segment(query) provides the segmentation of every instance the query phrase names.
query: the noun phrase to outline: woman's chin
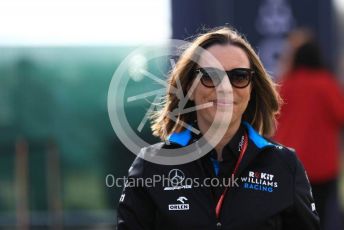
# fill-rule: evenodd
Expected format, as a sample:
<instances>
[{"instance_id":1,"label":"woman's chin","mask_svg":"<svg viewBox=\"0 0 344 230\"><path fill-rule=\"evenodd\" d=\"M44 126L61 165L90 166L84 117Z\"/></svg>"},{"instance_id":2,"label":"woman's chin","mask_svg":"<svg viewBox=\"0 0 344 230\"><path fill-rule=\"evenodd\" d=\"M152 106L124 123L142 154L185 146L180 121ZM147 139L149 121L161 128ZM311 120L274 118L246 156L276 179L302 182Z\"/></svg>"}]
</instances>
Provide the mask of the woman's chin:
<instances>
[{"instance_id":1,"label":"woman's chin","mask_svg":"<svg viewBox=\"0 0 344 230\"><path fill-rule=\"evenodd\" d=\"M233 117L232 118L232 113L230 112L219 112L215 115L214 113L214 115L211 121L212 121L212 123L219 125L228 125L230 124Z\"/></svg>"}]
</instances>

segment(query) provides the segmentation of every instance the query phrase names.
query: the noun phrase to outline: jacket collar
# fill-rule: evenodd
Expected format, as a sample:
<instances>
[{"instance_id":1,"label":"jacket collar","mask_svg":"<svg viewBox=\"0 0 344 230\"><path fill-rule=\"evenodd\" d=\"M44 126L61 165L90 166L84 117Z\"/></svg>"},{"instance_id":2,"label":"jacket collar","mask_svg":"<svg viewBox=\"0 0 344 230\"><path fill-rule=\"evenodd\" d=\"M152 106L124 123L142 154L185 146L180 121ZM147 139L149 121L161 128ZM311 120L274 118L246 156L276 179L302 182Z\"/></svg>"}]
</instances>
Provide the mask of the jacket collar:
<instances>
[{"instance_id":1,"label":"jacket collar","mask_svg":"<svg viewBox=\"0 0 344 230\"><path fill-rule=\"evenodd\" d=\"M273 144L268 141L257 132L248 122L245 121L241 123L243 123L247 130L249 139L257 146L257 148L261 149L268 146L272 146ZM190 129L188 128L180 132L171 134L168 139L169 141L173 143L178 144L184 147L187 146L192 138L192 134Z\"/></svg>"},{"instance_id":2,"label":"jacket collar","mask_svg":"<svg viewBox=\"0 0 344 230\"><path fill-rule=\"evenodd\" d=\"M184 147L187 146L192 138L191 130L188 128L182 131L177 133L178 132L173 133L169 136L168 141L173 143L178 144Z\"/></svg>"},{"instance_id":3,"label":"jacket collar","mask_svg":"<svg viewBox=\"0 0 344 230\"><path fill-rule=\"evenodd\" d=\"M240 176L244 169L248 167L251 162L255 159L257 155L267 148L274 147L275 145L267 140L256 131L249 123L244 121L245 122L242 122L245 127L248 134L249 140L249 142L248 147L244 156L239 166L236 176ZM169 138L169 141L184 147L188 145L192 139L197 139L198 136L193 135L193 134L190 129L186 129L181 132L177 133L173 133ZM254 144L249 144L252 143Z\"/></svg>"},{"instance_id":4,"label":"jacket collar","mask_svg":"<svg viewBox=\"0 0 344 230\"><path fill-rule=\"evenodd\" d=\"M247 130L249 138L257 147L257 148L261 149L266 147L268 146L272 146L273 144L268 141L255 130L248 122L244 121L243 123L245 126Z\"/></svg>"}]
</instances>

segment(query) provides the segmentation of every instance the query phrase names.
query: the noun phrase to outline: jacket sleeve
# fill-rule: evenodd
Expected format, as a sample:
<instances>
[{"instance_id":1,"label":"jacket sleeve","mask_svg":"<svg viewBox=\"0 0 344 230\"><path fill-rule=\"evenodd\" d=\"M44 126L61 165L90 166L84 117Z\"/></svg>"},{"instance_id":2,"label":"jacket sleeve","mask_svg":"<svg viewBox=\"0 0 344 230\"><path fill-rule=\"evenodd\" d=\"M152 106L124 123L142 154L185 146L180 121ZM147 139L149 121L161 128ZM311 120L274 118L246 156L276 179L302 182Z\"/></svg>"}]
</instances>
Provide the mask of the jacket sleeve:
<instances>
[{"instance_id":1,"label":"jacket sleeve","mask_svg":"<svg viewBox=\"0 0 344 230\"><path fill-rule=\"evenodd\" d=\"M154 229L155 206L142 182L142 179L137 180L137 178L144 178L143 174L144 164L144 160L137 156L129 170L126 186L125 184L119 203L117 210L117 230L133 230Z\"/></svg>"},{"instance_id":2,"label":"jacket sleeve","mask_svg":"<svg viewBox=\"0 0 344 230\"><path fill-rule=\"evenodd\" d=\"M303 166L296 156L296 164L294 176L294 193L293 195L294 199L294 203L292 207L284 214L284 229L291 229L314 230L320 230L320 221L316 210L316 206L313 199L312 190L305 170Z\"/></svg>"}]
</instances>

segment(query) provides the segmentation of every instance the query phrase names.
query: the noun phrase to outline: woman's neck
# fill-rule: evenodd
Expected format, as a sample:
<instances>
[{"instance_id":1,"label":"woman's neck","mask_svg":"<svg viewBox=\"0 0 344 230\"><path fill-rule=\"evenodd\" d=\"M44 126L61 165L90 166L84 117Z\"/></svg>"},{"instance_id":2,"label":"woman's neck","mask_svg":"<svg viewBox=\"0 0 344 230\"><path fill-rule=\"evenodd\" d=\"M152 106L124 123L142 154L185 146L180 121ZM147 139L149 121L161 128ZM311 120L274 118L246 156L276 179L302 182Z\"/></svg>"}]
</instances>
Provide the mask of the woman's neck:
<instances>
[{"instance_id":1,"label":"woman's neck","mask_svg":"<svg viewBox=\"0 0 344 230\"><path fill-rule=\"evenodd\" d=\"M241 120L240 120L236 122L231 122L228 127L227 130L219 142L215 147L215 149L217 153L217 157L219 161L221 161L223 160L222 155L222 151L225 145L227 145L239 129L241 122ZM211 125L212 124L208 125L207 124L202 122L198 122L198 126L203 134L208 130Z\"/></svg>"}]
</instances>

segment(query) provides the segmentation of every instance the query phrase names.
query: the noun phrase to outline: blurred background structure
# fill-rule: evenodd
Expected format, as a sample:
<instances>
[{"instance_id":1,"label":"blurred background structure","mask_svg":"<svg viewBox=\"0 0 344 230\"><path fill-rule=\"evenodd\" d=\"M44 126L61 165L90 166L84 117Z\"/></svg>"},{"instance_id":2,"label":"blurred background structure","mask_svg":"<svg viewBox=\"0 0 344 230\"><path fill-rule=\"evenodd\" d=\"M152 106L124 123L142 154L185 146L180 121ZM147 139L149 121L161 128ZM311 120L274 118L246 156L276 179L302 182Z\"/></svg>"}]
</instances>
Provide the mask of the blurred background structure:
<instances>
[{"instance_id":1,"label":"blurred background structure","mask_svg":"<svg viewBox=\"0 0 344 230\"><path fill-rule=\"evenodd\" d=\"M258 52L276 82L283 71L279 63L284 51L288 33L298 27L310 28L318 39L330 70L334 72L340 82L344 83L344 0L325 1L321 0L218 0L214 1L200 0L142 0L109 1L105 0L74 1L6 0L0 3L0 229L102 229L114 229L116 208L122 188L107 186L107 175L124 176L135 156L117 138L110 123L107 108L107 93L113 73L126 56L139 45L148 45L151 49L167 42L170 38L187 39L207 28L226 25L232 25L245 35ZM141 119L149 105L148 101L126 107L128 118L135 124ZM158 140L152 137L148 123L139 134L153 143ZM149 89L152 85L148 79L140 82L140 88ZM340 194L344 205L344 183L341 175ZM344 148L343 137L342 142L342 153ZM162 70L150 69L158 72Z\"/></svg>"}]
</instances>

